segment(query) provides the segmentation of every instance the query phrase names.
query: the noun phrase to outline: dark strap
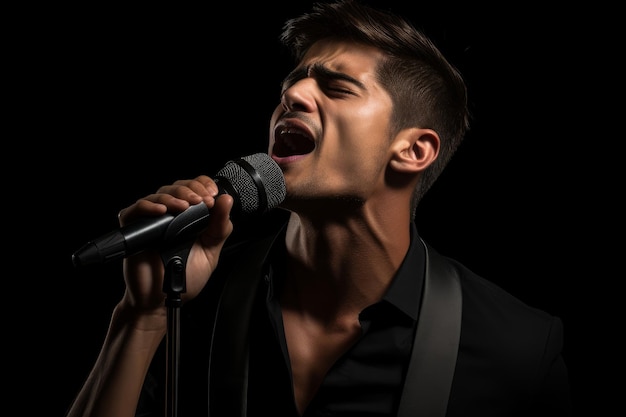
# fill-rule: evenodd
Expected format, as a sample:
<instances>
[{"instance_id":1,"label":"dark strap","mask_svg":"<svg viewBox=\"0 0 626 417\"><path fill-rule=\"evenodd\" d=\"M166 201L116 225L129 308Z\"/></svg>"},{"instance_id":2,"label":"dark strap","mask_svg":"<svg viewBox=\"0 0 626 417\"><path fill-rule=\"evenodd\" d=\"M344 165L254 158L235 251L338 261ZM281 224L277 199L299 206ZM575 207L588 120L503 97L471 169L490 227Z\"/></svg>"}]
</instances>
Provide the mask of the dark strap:
<instances>
[{"instance_id":1,"label":"dark strap","mask_svg":"<svg viewBox=\"0 0 626 417\"><path fill-rule=\"evenodd\" d=\"M426 268L422 306L419 315L413 348L399 407L398 417L445 417L450 390L457 358L461 327L462 295L459 275L452 265L446 262L437 254L429 254L427 245L423 243L426 250Z\"/></svg>"}]
</instances>

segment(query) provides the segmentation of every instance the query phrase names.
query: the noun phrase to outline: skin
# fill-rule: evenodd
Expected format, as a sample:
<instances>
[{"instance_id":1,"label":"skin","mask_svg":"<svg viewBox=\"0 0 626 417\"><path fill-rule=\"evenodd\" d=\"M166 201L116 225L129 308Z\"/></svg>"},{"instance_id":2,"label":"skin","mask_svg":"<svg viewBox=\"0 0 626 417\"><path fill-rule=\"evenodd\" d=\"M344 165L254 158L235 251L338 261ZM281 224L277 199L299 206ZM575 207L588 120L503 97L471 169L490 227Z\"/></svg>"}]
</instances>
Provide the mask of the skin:
<instances>
[{"instance_id":1,"label":"skin","mask_svg":"<svg viewBox=\"0 0 626 417\"><path fill-rule=\"evenodd\" d=\"M409 128L390 136L389 122L392 111L391 98L375 79L375 68L383 55L376 49L351 43L322 41L315 44L284 83L280 102L271 116L268 152L283 170L287 187L287 197L282 205L292 211L287 231L287 280L280 298L293 376L296 407L302 413L314 395L329 367L361 335L357 316L362 309L381 298L405 256L410 242L410 199L421 172L437 158L440 137L431 129ZM99 357L68 416L133 416L139 394L149 363L166 332L166 311L162 290L163 266L157 253L143 253L123 260L127 290L115 309L108 334ZM228 217L233 198L225 194L216 200L217 187L210 177L201 176L162 187L156 193L145 197L120 212L120 224L125 224L140 216L182 212L190 205L203 201L211 208L210 225L193 246L187 265L187 291L183 296L185 300L194 297L206 283L216 266L220 251L233 226ZM316 144L313 150L301 155L275 154L282 132L305 135Z\"/></svg>"}]
</instances>

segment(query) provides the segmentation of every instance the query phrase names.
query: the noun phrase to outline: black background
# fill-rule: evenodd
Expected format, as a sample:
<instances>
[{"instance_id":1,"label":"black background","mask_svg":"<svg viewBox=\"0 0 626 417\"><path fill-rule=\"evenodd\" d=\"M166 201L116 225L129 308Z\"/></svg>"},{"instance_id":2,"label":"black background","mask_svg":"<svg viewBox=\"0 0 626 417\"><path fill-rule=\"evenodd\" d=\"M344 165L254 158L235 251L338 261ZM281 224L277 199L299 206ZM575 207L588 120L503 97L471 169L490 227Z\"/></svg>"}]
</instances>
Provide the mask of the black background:
<instances>
[{"instance_id":1,"label":"black background","mask_svg":"<svg viewBox=\"0 0 626 417\"><path fill-rule=\"evenodd\" d=\"M292 63L277 41L283 20L308 9L308 1L290 4L222 4L218 6L85 4L34 10L19 34L29 45L17 49L14 66L23 78L15 107L28 111L15 140L25 158L20 173L32 189L16 195L35 230L38 252L28 251L24 264L43 300L20 302L20 311L39 311L35 322L19 329L31 333L29 371L24 377L31 393L34 384L51 405L50 415L62 415L95 361L107 327L110 311L124 289L119 263L78 271L71 263L71 254L86 242L117 227L117 212L135 200L176 179L215 173L229 159L266 150L268 120L279 97L279 84ZM407 15L430 35L466 77L474 120L466 140L419 210L417 225L424 238L445 254L451 255L528 303L563 318L566 334L564 354L569 365L576 409L597 412L608 405L607 369L590 361L595 342L604 346L602 356L612 356L611 343L599 321L614 315L601 309L609 307L595 291L614 292L615 272L606 273L604 260L590 246L612 247L605 241L609 213L603 206L605 188L590 174L599 172L597 161L611 153L600 130L607 122L599 113L599 95L613 95L612 89L597 86L609 76L604 70L610 36L602 34L614 12L600 7L551 10L528 4L486 8L451 3L368 2ZM49 221L38 221L43 212Z\"/></svg>"}]
</instances>

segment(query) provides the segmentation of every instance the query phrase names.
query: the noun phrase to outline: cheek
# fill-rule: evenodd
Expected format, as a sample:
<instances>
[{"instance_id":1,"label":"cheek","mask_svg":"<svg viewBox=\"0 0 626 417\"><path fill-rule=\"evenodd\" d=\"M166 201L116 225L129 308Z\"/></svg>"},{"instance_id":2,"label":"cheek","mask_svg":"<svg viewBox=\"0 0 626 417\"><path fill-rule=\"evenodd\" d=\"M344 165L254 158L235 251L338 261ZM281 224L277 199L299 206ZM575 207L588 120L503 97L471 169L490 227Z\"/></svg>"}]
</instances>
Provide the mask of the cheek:
<instances>
[{"instance_id":1,"label":"cheek","mask_svg":"<svg viewBox=\"0 0 626 417\"><path fill-rule=\"evenodd\" d=\"M356 174L363 181L374 183L386 165L387 161L390 143L389 132L389 118L390 114L389 107L378 105L364 106L354 109L341 125L339 137L350 139L341 146L343 151L353 156L343 159L344 169Z\"/></svg>"},{"instance_id":2,"label":"cheek","mask_svg":"<svg viewBox=\"0 0 626 417\"><path fill-rule=\"evenodd\" d=\"M387 99L378 101L370 100L367 104L354 109L353 115L363 130L381 135L386 135L388 131L388 128L391 115L391 104Z\"/></svg>"},{"instance_id":3,"label":"cheek","mask_svg":"<svg viewBox=\"0 0 626 417\"><path fill-rule=\"evenodd\" d=\"M364 106L359 108L355 108L353 112L349 112L339 125L339 137L350 139L342 145L349 148L357 153L378 154L377 149L388 147L388 139L389 132L388 128L389 116L387 109L379 106Z\"/></svg>"}]
</instances>

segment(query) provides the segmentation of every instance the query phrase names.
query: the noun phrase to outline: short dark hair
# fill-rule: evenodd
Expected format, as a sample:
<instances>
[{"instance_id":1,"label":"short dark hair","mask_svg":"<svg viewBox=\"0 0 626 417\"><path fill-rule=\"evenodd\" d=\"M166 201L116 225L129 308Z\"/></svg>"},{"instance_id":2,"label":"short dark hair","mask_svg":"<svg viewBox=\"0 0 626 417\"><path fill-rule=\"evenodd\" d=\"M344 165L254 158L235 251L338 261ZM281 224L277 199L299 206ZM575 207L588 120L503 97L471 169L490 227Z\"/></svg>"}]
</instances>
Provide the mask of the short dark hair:
<instances>
[{"instance_id":1,"label":"short dark hair","mask_svg":"<svg viewBox=\"0 0 626 417\"><path fill-rule=\"evenodd\" d=\"M392 121L392 134L404 128L416 126L435 130L442 140L437 160L425 171L414 193L412 204L413 216L419 202L444 169L460 144L469 128L469 115L466 85L460 72L444 56L432 40L407 20L389 11L379 10L353 0L340 0L335 2L315 3L311 11L286 21L279 39L289 49L296 60L300 61L315 42L324 39L346 40L378 48L388 56L380 64L377 70L378 80L391 96L393 104Z\"/></svg>"}]
</instances>

